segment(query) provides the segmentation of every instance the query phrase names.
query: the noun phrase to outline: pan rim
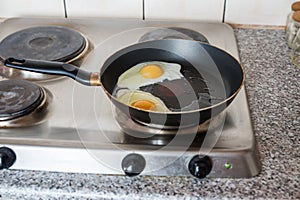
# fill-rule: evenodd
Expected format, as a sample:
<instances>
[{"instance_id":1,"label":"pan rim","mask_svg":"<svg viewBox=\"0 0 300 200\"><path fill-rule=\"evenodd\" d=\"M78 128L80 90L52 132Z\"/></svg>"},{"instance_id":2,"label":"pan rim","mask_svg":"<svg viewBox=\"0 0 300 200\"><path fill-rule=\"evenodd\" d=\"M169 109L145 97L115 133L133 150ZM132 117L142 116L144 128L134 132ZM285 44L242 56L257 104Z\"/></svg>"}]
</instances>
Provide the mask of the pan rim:
<instances>
[{"instance_id":1,"label":"pan rim","mask_svg":"<svg viewBox=\"0 0 300 200\"><path fill-rule=\"evenodd\" d=\"M235 91L234 93L225 99L215 104L211 105L207 107L201 108L195 110L183 111L178 111L162 112L147 110L140 109L124 103L120 101L108 91L107 91L105 87L101 83L101 86L104 91L109 97L113 99L117 102L131 109L133 109L141 112L154 114L161 115L176 115L194 113L200 112L212 109L224 104L229 101L234 99L243 87L245 83L245 69L241 62L231 54L220 48L209 44L197 41L187 40L180 40L182 41L186 41L194 43L199 43L202 45L211 47L222 52L226 54L234 60L239 66L242 72L242 79L240 85ZM164 39L162 40L156 40L141 42L131 45L120 50L116 52L112 55L110 57L119 53L125 51L129 48L131 48L138 45L157 42L160 41L177 41L180 39ZM100 82L102 83L102 70L104 65L103 65L100 70Z\"/></svg>"}]
</instances>

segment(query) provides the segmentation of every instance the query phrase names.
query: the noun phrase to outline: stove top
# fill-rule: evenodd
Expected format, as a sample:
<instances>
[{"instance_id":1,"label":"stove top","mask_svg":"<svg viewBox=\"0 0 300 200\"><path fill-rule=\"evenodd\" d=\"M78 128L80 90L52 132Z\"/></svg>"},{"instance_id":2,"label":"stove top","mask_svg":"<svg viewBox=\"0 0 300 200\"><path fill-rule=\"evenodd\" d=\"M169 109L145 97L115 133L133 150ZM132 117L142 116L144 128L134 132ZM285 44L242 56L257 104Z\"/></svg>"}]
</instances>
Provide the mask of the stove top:
<instances>
[{"instance_id":1,"label":"stove top","mask_svg":"<svg viewBox=\"0 0 300 200\"><path fill-rule=\"evenodd\" d=\"M217 117L219 123L210 123L197 127L191 127L192 131L185 129L177 130L176 134L162 135L159 129L144 130L143 126L127 120L117 123L116 119L123 117L113 107L101 88L83 86L67 78L51 79L41 76L37 79L28 79L49 93L51 97L47 117L43 122L36 125L14 128L0 127L0 155L2 151L15 156L15 162L10 161L11 165L3 168L69 172L134 175L185 176L193 175L199 178L208 177L252 177L259 173L260 164L250 117L245 88L241 90L229 107ZM89 43L89 49L79 62L74 62L77 66L92 72L97 72L108 57L118 50L140 41L150 40L152 35L156 38L162 30L176 30L176 35L162 35L163 38L179 38L183 35L183 39L196 38L203 42L207 42L224 50L238 59L238 52L233 30L228 25L220 23L188 22L145 21L89 19L52 19L14 18L4 21L0 26L0 41L12 34L27 28L51 26L65 27L76 31L83 35ZM27 78L25 76L13 76L2 79L10 79ZM198 135L188 133L203 129ZM7 157L0 156L2 164ZM191 35L186 34L186 30L190 30ZM130 127L127 132L124 127Z\"/></svg>"}]
</instances>

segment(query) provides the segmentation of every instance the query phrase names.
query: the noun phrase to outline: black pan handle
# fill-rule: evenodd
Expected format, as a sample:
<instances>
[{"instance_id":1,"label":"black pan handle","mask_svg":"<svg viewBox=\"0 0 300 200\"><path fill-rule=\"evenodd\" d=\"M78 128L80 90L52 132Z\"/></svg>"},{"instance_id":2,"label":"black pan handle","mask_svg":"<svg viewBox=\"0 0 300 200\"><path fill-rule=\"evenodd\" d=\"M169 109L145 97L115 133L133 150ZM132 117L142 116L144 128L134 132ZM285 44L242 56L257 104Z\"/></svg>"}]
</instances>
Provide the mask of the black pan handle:
<instances>
[{"instance_id":1,"label":"black pan handle","mask_svg":"<svg viewBox=\"0 0 300 200\"><path fill-rule=\"evenodd\" d=\"M69 77L84 85L93 86L101 85L100 78L100 74L96 72L88 72L81 69L71 64L61 62L47 61L29 59L10 57L4 61L4 65L8 67L17 69L46 74L65 76Z\"/></svg>"}]
</instances>

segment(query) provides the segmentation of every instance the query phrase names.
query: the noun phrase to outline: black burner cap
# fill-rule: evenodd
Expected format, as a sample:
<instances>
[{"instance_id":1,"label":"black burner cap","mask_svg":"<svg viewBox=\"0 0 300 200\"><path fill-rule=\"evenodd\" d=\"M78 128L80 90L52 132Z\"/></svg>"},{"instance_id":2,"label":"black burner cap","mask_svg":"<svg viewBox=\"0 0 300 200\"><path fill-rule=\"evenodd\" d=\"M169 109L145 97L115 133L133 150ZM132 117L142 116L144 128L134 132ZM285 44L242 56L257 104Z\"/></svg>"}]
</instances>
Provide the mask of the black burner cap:
<instances>
[{"instance_id":1,"label":"black burner cap","mask_svg":"<svg viewBox=\"0 0 300 200\"><path fill-rule=\"evenodd\" d=\"M55 26L39 26L21 30L10 35L3 39L0 44L0 55L6 58L9 57L17 57L24 58L45 60L52 61L60 61L65 62L70 60L80 54L84 49L86 45L85 38L79 33L71 29L65 27Z\"/></svg>"},{"instance_id":2,"label":"black burner cap","mask_svg":"<svg viewBox=\"0 0 300 200\"><path fill-rule=\"evenodd\" d=\"M39 106L44 96L41 88L38 86L28 81L14 79L16 80L8 80L0 81L0 120L7 120L11 119L25 115L29 113Z\"/></svg>"}]
</instances>

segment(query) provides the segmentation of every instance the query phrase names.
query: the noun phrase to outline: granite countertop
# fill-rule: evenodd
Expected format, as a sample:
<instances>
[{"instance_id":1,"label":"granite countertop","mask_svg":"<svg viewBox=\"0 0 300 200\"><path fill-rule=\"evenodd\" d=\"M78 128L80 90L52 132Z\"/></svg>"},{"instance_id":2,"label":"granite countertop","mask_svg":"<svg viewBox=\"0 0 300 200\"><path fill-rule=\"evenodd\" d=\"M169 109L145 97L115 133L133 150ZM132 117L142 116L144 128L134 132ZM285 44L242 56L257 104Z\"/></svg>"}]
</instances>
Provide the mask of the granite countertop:
<instances>
[{"instance_id":1,"label":"granite countertop","mask_svg":"<svg viewBox=\"0 0 300 200\"><path fill-rule=\"evenodd\" d=\"M198 179L191 177L148 177L140 176L131 178L123 176L110 176L94 174L83 174L44 172L36 171L6 170L0 171L0 199L50 199L54 198L63 199L116 199L120 198L129 199L157 199L161 198L182 199L205 198L228 199L237 198L300 199L300 138L299 134L300 126L300 70L293 66L290 59L291 50L286 46L284 30L258 29L234 29L237 39L240 52L241 62L246 70L246 82L252 119L262 164L262 172L255 177L247 179L214 178Z\"/></svg>"}]
</instances>

